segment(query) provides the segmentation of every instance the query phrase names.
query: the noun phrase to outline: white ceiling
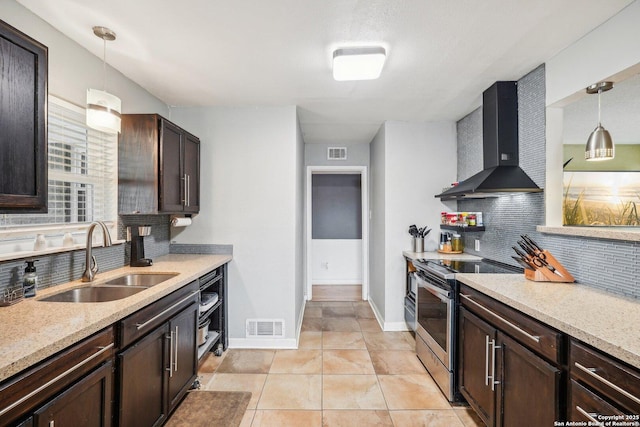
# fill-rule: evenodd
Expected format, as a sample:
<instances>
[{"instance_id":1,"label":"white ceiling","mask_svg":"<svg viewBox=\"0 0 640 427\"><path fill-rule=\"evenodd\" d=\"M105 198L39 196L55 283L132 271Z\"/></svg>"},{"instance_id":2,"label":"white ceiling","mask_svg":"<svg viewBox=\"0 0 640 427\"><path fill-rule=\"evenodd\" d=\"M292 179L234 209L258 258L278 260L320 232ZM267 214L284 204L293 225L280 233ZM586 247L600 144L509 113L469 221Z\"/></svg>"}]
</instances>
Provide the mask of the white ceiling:
<instances>
[{"instance_id":1,"label":"white ceiling","mask_svg":"<svg viewBox=\"0 0 640 427\"><path fill-rule=\"evenodd\" d=\"M56 28L101 58L103 42L93 35L91 28L96 25L110 27L119 37L107 47L107 62L170 106L298 105L305 142L368 143L385 120L416 121L457 120L479 106L481 92L497 80L518 79L609 18L631 2L627 0L222 0L17 0ZM387 49L388 58L380 80L359 82L336 82L331 77L331 55L335 47L380 44Z\"/></svg>"}]
</instances>

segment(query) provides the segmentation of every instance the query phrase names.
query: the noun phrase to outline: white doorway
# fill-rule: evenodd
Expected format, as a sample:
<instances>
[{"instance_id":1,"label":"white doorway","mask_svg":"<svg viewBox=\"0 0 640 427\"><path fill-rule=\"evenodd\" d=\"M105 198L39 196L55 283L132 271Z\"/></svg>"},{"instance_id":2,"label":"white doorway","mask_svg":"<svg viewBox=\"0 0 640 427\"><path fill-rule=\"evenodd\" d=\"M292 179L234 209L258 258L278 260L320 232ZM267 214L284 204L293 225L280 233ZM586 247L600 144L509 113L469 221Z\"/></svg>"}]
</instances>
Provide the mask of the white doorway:
<instances>
[{"instance_id":1,"label":"white doorway","mask_svg":"<svg viewBox=\"0 0 640 427\"><path fill-rule=\"evenodd\" d=\"M359 277L361 284L362 300L368 300L369 291L368 274L369 253L368 230L369 211L368 198L368 179L366 166L308 166L306 180L306 233L305 237L306 255L306 299L310 301L313 297L314 271L318 274L318 268L330 268L329 266L319 265L318 256L314 257L315 252L323 250L322 241L316 240L314 245L313 230L313 209L312 205L313 195L313 176L321 174L330 175L344 174L359 175L360 180L361 214L361 237L358 248L353 247L354 243L347 241L342 242L344 247L353 254L357 250L359 259L355 260L355 264L360 268ZM339 263L334 263L335 264L339 267Z\"/></svg>"}]
</instances>

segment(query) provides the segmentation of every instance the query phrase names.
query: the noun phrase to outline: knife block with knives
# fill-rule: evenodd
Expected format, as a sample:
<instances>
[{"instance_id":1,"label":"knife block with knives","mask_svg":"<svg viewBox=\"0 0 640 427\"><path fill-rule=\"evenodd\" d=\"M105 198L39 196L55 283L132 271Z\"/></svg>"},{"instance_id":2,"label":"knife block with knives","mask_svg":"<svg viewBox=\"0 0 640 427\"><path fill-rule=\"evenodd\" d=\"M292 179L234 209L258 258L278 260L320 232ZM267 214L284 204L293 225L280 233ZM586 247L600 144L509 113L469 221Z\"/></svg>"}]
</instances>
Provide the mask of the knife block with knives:
<instances>
[{"instance_id":1,"label":"knife block with knives","mask_svg":"<svg viewBox=\"0 0 640 427\"><path fill-rule=\"evenodd\" d=\"M543 281L571 283L576 281L574 278L550 252L541 248L533 239L526 235L522 235L522 240L517 242L520 247L524 252L521 251L514 246L513 248L518 256L512 257L525 268L524 273L526 279L534 281Z\"/></svg>"}]
</instances>

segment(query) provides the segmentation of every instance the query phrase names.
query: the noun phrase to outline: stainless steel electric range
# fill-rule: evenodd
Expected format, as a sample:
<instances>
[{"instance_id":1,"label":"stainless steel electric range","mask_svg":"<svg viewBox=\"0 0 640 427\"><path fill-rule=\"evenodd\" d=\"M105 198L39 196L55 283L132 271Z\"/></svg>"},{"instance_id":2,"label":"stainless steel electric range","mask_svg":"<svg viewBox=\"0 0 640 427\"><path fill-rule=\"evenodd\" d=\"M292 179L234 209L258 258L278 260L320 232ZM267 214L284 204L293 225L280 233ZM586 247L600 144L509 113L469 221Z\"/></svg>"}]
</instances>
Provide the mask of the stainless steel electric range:
<instances>
[{"instance_id":1,"label":"stainless steel electric range","mask_svg":"<svg viewBox=\"0 0 640 427\"><path fill-rule=\"evenodd\" d=\"M522 273L522 269L490 260L469 261L433 260L418 259L411 261L417 270L411 274L405 305L407 323L415 327L416 337L416 350L419 358L449 401L457 402L462 400L457 383L457 324L459 297L459 287L455 277L456 273L477 273L510 274ZM412 301L415 312L410 313Z\"/></svg>"}]
</instances>

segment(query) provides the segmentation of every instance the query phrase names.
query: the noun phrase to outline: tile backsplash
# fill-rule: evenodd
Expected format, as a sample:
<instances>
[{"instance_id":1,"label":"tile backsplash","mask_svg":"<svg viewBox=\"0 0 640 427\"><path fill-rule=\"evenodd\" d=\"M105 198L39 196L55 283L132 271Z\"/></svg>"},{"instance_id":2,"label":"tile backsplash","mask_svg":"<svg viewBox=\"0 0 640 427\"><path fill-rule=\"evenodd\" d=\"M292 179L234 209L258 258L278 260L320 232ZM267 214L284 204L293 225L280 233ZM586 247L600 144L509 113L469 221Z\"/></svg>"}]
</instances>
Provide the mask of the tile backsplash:
<instances>
[{"instance_id":1,"label":"tile backsplash","mask_svg":"<svg viewBox=\"0 0 640 427\"><path fill-rule=\"evenodd\" d=\"M544 193L527 193L496 198L475 199L458 202L457 211L482 211L486 232L464 233L465 252L497 260L508 264L517 265L511 256L516 254L511 247L515 245L521 234L528 234L542 246L550 251L571 273L578 283L628 297L640 298L640 267L637 262L640 251L640 243L537 233L536 226L545 224L545 206ZM545 70L543 64L518 81L519 135L519 156L521 168L541 187L545 186L545 132L546 126L545 109ZM457 123L458 145L458 180L465 179L482 169L482 159L476 154L482 152L482 111L478 108ZM480 240L480 252L473 251L475 239Z\"/></svg>"},{"instance_id":2,"label":"tile backsplash","mask_svg":"<svg viewBox=\"0 0 640 427\"><path fill-rule=\"evenodd\" d=\"M85 267L85 250L74 250L68 252L32 257L38 260L36 266L38 277L38 288L42 289L79 279L82 275ZM149 215L121 216L117 239L124 239L126 225L151 225L151 235L145 238L145 256L151 258L158 257L169 253L169 216L165 215L155 216ZM100 271L107 271L122 267L129 264L130 243L105 247L93 248L92 253L96 258ZM24 258L0 263L0 290L21 284L25 266Z\"/></svg>"}]
</instances>

